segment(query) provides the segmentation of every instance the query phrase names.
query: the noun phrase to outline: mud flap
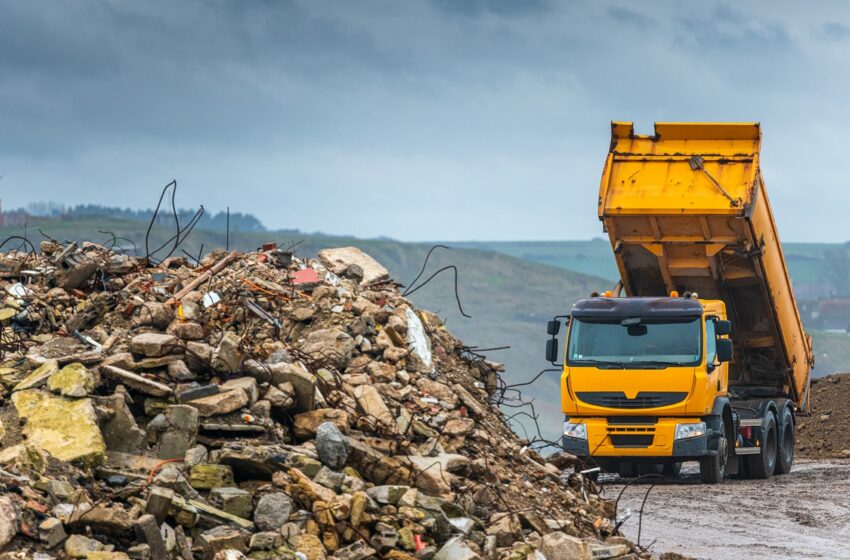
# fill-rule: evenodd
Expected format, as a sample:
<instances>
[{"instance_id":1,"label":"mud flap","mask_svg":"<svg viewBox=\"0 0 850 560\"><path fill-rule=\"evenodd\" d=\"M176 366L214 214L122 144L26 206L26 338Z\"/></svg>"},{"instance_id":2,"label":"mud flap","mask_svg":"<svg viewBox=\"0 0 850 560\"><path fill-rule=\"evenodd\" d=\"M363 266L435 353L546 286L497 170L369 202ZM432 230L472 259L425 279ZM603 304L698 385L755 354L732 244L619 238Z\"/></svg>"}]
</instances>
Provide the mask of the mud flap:
<instances>
[{"instance_id":1,"label":"mud flap","mask_svg":"<svg viewBox=\"0 0 850 560\"><path fill-rule=\"evenodd\" d=\"M726 472L725 470L727 476L737 476L739 473L741 458L733 452L727 459L726 468Z\"/></svg>"}]
</instances>

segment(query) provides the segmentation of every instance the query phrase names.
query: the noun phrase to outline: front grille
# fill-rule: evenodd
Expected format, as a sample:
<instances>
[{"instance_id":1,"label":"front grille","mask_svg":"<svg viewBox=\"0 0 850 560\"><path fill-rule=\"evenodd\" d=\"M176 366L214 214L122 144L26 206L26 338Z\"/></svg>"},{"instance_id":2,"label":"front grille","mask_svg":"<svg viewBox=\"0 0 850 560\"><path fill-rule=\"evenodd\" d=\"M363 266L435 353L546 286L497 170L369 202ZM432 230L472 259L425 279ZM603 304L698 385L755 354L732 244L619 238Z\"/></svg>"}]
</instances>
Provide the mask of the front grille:
<instances>
[{"instance_id":1,"label":"front grille","mask_svg":"<svg viewBox=\"0 0 850 560\"><path fill-rule=\"evenodd\" d=\"M576 392L578 399L588 404L610 408L630 409L653 408L672 405L684 401L687 396L687 392L640 392L632 399L627 398L623 392Z\"/></svg>"},{"instance_id":2,"label":"front grille","mask_svg":"<svg viewBox=\"0 0 850 560\"><path fill-rule=\"evenodd\" d=\"M617 425L634 425L638 424L655 425L658 421L658 417L654 416L611 416L607 418L608 426Z\"/></svg>"},{"instance_id":3,"label":"front grille","mask_svg":"<svg viewBox=\"0 0 850 560\"><path fill-rule=\"evenodd\" d=\"M647 447L651 445L653 441L653 434L610 434L609 436L614 447Z\"/></svg>"}]
</instances>

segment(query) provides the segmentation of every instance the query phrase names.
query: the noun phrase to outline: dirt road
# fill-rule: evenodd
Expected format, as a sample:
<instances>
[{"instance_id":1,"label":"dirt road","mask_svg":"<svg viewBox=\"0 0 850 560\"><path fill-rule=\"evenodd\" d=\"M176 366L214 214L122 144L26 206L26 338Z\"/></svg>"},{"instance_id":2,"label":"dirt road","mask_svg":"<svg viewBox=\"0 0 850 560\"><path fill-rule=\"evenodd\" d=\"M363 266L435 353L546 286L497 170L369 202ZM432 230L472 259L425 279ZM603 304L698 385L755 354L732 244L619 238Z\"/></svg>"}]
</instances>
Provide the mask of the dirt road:
<instances>
[{"instance_id":1,"label":"dirt road","mask_svg":"<svg viewBox=\"0 0 850 560\"><path fill-rule=\"evenodd\" d=\"M850 460L833 459L819 460L796 459L792 474L766 480L728 480L722 485L709 486L700 484L697 464L685 464L679 480L665 480L652 489L646 502L640 541L645 546L654 541L651 549L659 553L669 551L704 559L732 560L791 559L850 559ZM641 503L651 484L639 482L627 487L620 502L620 512L629 507L633 515L621 526L626 536L637 542ZM615 499L623 487L623 479L603 476L599 481L605 484L605 496Z\"/></svg>"}]
</instances>

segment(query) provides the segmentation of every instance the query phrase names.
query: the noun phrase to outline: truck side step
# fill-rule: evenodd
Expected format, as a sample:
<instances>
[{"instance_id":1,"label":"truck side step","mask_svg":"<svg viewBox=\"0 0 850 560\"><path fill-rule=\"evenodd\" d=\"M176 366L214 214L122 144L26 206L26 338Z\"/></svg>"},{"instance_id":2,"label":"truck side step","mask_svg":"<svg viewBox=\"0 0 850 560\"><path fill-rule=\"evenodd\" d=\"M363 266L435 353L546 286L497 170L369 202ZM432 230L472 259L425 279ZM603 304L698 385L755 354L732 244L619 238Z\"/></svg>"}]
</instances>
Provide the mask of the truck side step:
<instances>
[{"instance_id":1,"label":"truck side step","mask_svg":"<svg viewBox=\"0 0 850 560\"><path fill-rule=\"evenodd\" d=\"M740 427L762 427L762 419L758 419L740 419Z\"/></svg>"},{"instance_id":2,"label":"truck side step","mask_svg":"<svg viewBox=\"0 0 850 560\"><path fill-rule=\"evenodd\" d=\"M735 448L735 455L756 455L761 453L761 447L747 447L745 448Z\"/></svg>"}]
</instances>

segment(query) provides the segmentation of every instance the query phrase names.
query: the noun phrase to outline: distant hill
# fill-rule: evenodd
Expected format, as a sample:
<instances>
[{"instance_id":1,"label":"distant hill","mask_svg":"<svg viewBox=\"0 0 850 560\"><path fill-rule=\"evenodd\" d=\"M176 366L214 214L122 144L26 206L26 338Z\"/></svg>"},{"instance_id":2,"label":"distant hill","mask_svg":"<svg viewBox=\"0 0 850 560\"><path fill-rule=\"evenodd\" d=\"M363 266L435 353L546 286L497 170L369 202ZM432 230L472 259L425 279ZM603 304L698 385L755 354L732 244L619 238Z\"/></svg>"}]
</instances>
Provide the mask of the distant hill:
<instances>
[{"instance_id":1,"label":"distant hill","mask_svg":"<svg viewBox=\"0 0 850 560\"><path fill-rule=\"evenodd\" d=\"M828 297L850 298L850 243L795 243L782 243L792 282L798 299L818 299ZM493 251L536 262L604 278L614 283L620 278L608 240L599 238L585 241L469 242L455 242L454 246Z\"/></svg>"},{"instance_id":2,"label":"distant hill","mask_svg":"<svg viewBox=\"0 0 850 560\"><path fill-rule=\"evenodd\" d=\"M493 251L519 258L587 274L607 279L609 284L618 282L619 275L611 250L611 246L607 239L595 238L591 240L573 241L539 241L517 242L508 241L498 242L457 242L454 246Z\"/></svg>"},{"instance_id":3,"label":"distant hill","mask_svg":"<svg viewBox=\"0 0 850 560\"><path fill-rule=\"evenodd\" d=\"M145 227L155 218L156 223L160 225L174 224L175 212L165 202L158 212L154 209L137 209L110 207L94 204L82 204L71 206L48 202L30 203L27 207L2 212L0 222L10 226L20 226L39 219L68 221L75 220L122 220L143 223ZM199 209L178 209L176 211L177 216L183 224L188 224L196 219L198 228L213 231L226 231L229 226L232 231L252 231L256 232L267 231L259 219L252 215L234 211L229 213L222 211L216 213L206 212L198 212Z\"/></svg>"}]
</instances>

